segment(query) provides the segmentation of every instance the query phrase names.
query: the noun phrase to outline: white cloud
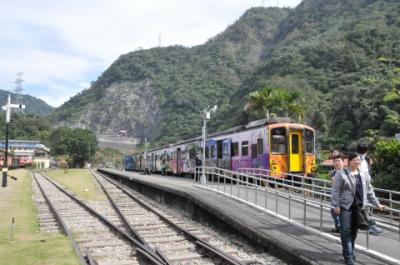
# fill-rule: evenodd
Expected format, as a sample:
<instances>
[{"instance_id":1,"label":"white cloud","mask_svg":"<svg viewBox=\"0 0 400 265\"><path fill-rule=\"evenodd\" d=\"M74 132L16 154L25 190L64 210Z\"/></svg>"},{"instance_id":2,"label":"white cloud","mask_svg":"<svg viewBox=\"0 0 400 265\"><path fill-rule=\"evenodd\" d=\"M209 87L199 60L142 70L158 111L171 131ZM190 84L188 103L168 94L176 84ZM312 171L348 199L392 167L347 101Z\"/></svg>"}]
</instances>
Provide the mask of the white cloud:
<instances>
[{"instance_id":1,"label":"white cloud","mask_svg":"<svg viewBox=\"0 0 400 265\"><path fill-rule=\"evenodd\" d=\"M259 6L263 1L265 6L276 4L276 0L205 0L201 1L187 0L172 0L168 1L154 0L139 1L135 0L89 0L85 1L77 0L61 1L39 0L34 1L22 0L5 0L0 2L0 75L0 89L12 86L10 80L15 79L15 72L24 71L24 75L26 92L33 95L44 95L38 91L29 91L37 86L45 87L48 94L40 98L49 100L55 98L52 102L60 102L60 97L51 95L67 89L71 93L75 93L84 88L111 64L119 55L133 51L139 47L148 48L157 46L159 33L161 36L162 46L179 44L186 46L198 45L222 31L236 20L247 9L253 6ZM279 0L280 6L294 6L301 0ZM66 101L73 94L63 97ZM70 85L77 86L66 89Z\"/></svg>"}]
</instances>

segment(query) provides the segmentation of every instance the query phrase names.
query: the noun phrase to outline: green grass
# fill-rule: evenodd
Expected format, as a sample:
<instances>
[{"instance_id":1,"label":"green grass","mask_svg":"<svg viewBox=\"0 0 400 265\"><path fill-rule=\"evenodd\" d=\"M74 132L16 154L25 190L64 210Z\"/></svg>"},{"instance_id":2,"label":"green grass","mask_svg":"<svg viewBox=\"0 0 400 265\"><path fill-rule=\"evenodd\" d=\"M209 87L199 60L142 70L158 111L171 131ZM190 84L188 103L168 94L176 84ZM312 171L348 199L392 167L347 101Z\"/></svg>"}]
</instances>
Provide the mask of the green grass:
<instances>
[{"instance_id":1,"label":"green grass","mask_svg":"<svg viewBox=\"0 0 400 265\"><path fill-rule=\"evenodd\" d=\"M53 179L76 194L82 198L86 200L93 200L98 201L105 200L106 198L98 185L95 185L95 180L91 175L88 169L68 169L66 174L63 170L52 170L47 172L46 175Z\"/></svg>"},{"instance_id":2,"label":"green grass","mask_svg":"<svg viewBox=\"0 0 400 265\"><path fill-rule=\"evenodd\" d=\"M9 180L7 188L0 188L0 265L11 265L15 264L32 265L49 265L51 264L74 265L80 264L68 239L64 236L60 234L49 234L39 232L39 228L36 207L32 199L32 193L30 172L25 170L17 170L15 171L10 171L9 174L18 177L18 181ZM12 216L15 218L14 240L10 241L10 228Z\"/></svg>"}]
</instances>

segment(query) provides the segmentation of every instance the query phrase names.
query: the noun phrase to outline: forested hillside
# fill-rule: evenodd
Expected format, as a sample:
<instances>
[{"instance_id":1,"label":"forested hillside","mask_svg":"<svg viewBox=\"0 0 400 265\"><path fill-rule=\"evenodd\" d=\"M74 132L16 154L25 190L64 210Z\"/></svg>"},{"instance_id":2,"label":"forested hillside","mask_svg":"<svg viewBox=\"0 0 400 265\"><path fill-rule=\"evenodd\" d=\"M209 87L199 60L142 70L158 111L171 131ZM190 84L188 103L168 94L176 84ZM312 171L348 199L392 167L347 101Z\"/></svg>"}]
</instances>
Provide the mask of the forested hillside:
<instances>
[{"instance_id":1,"label":"forested hillside","mask_svg":"<svg viewBox=\"0 0 400 265\"><path fill-rule=\"evenodd\" d=\"M31 96L29 95L21 95L22 99L22 103L26 105L26 110L25 108L24 112L41 116L45 116L51 113L54 109L53 107L52 107L42 100ZM0 90L0 105L2 106L6 104L7 102L8 96L10 93L12 103L16 103L16 95L13 93L8 91Z\"/></svg>"},{"instance_id":2,"label":"forested hillside","mask_svg":"<svg viewBox=\"0 0 400 265\"><path fill-rule=\"evenodd\" d=\"M378 135L391 136L400 129L400 0L305 0L296 9L254 8L247 11L242 17L223 32L202 45L190 48L178 46L137 51L123 55L110 66L89 89L74 97L54 112L51 118L61 124L93 129L99 132L126 130L137 137L149 136L152 142L164 143L200 134L201 120L200 111L209 105L218 104L218 113L210 121L211 131L245 123L253 119L262 118L257 114L243 111L250 92L266 86L285 88L299 92L305 100L306 112L306 122L318 129L318 141L324 148L343 147L352 141L362 137Z\"/></svg>"},{"instance_id":3,"label":"forested hillside","mask_svg":"<svg viewBox=\"0 0 400 265\"><path fill-rule=\"evenodd\" d=\"M348 143L363 137L370 137L377 134L393 137L400 129L400 1L361 0L357 1L339 0L306 0L294 10L284 22L274 40L274 49L267 52L263 63L249 79L245 81L233 104L233 109L240 109L244 104L249 91L258 89L266 84L301 91L306 99L306 122L318 128L319 142L326 147L344 148ZM245 120L256 118L242 111L240 116Z\"/></svg>"}]
</instances>

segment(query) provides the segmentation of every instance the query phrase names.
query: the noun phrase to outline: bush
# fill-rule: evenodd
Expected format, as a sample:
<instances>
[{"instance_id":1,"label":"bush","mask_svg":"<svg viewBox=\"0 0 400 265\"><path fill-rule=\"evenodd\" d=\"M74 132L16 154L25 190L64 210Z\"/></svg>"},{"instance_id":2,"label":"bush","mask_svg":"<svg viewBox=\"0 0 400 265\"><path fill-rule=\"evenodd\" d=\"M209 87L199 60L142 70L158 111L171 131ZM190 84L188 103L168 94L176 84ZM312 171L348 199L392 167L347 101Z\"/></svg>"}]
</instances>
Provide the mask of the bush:
<instances>
[{"instance_id":1,"label":"bush","mask_svg":"<svg viewBox=\"0 0 400 265\"><path fill-rule=\"evenodd\" d=\"M400 191L400 141L394 140L382 140L377 143L374 154L375 162L372 166L373 166L373 170L376 174L374 182L374 186L385 189L388 189Z\"/></svg>"}]
</instances>

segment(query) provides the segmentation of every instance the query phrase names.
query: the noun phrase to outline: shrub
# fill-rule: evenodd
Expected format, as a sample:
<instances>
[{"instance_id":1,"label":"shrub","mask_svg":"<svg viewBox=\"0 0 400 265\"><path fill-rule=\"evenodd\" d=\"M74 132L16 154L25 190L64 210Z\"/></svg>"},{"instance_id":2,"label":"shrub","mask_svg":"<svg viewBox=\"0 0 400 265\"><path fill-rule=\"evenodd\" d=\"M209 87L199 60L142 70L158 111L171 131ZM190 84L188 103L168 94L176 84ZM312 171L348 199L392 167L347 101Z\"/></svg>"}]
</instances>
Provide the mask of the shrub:
<instances>
[{"instance_id":1,"label":"shrub","mask_svg":"<svg viewBox=\"0 0 400 265\"><path fill-rule=\"evenodd\" d=\"M373 170L376 174L374 182L374 186L385 189L388 189L400 191L400 141L394 140L380 140L377 144L374 153L375 163L371 166L373 166Z\"/></svg>"}]
</instances>

